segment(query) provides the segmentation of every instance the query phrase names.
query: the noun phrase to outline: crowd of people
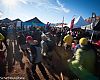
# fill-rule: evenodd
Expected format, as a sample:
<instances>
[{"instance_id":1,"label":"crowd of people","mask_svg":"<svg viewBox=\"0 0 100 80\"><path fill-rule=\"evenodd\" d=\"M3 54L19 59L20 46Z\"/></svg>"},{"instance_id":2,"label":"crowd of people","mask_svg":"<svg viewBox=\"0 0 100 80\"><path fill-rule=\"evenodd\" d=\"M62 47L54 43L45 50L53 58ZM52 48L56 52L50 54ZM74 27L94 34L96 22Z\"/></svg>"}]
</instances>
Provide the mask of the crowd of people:
<instances>
[{"instance_id":1,"label":"crowd of people","mask_svg":"<svg viewBox=\"0 0 100 80\"><path fill-rule=\"evenodd\" d=\"M48 28L48 30L43 29L39 28L35 28L35 27L32 28L28 31L22 31L24 30L17 31L13 26L11 27L9 29L9 27L3 30L1 26L0 29L0 77L2 77L6 76L6 60L9 50L8 50L9 48L8 39L12 41L13 42L14 40L15 48L15 52L17 55L20 55L20 60L18 58L18 60L20 63L21 68L24 69L25 64L22 61L23 55L27 56L28 59L31 64L31 75L36 78L36 80L37 80L36 73L36 66L38 65L39 68L41 72L46 80L49 80L49 75L47 75L47 73L43 65L42 64L42 59L46 59L47 63L48 63L53 60L52 59L53 53L51 52L57 48L55 47L60 47L65 49L65 51L69 50L73 52L72 56L67 60L66 58L66 60L68 63L68 68L70 72L68 73L72 73L76 75L78 79L83 80L99 80L100 72L97 71L100 71L98 67L98 70L96 70L98 65L99 66L100 66L100 62L98 61L97 60L97 56L99 56L100 54L98 50L100 49L100 39L99 37L96 43L94 41L90 42L90 36L88 32L81 30L76 30L70 31L69 29L65 28L58 28L52 27ZM29 79L32 79L32 77L30 77L30 75L28 75ZM19 50L19 51L20 52L16 51L16 49ZM27 67L27 73L29 69ZM15 60L17 60L15 55ZM71 54L69 53L68 53L69 55ZM53 64L51 63L50 63L51 65ZM4 54L7 53L6 55ZM21 50L21 53L20 51ZM19 53L21 54L18 54ZM18 56L17 57L19 58Z\"/></svg>"}]
</instances>

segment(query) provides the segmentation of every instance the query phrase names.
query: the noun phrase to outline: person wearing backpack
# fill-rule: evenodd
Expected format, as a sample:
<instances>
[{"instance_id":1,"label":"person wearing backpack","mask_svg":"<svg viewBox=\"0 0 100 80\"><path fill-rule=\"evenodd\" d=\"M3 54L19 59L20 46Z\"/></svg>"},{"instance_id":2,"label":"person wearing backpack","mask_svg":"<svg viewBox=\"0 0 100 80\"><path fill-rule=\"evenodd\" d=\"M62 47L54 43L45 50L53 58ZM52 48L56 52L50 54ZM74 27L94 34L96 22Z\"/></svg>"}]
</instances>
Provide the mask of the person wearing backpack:
<instances>
[{"instance_id":1,"label":"person wearing backpack","mask_svg":"<svg viewBox=\"0 0 100 80\"><path fill-rule=\"evenodd\" d=\"M37 64L42 74L46 80L50 79L49 78L43 65L42 64L42 60L41 47L37 44L39 44L37 40L33 40L31 36L27 36L27 39L26 37L28 44L29 42L31 54L32 55L31 59L32 67L31 66L32 73L35 79L36 75L36 70L35 72L36 68ZM38 80L37 78L36 80Z\"/></svg>"},{"instance_id":2,"label":"person wearing backpack","mask_svg":"<svg viewBox=\"0 0 100 80\"><path fill-rule=\"evenodd\" d=\"M92 47L88 44L88 40L85 38L81 38L79 41L80 48L77 49L75 53L75 59L69 62L69 67L72 72L81 80L99 80L95 75L95 63L96 57L95 52Z\"/></svg>"},{"instance_id":3,"label":"person wearing backpack","mask_svg":"<svg viewBox=\"0 0 100 80\"><path fill-rule=\"evenodd\" d=\"M46 34L47 38L46 43L48 48L47 49L47 60L48 64L52 67L54 67L53 62L53 57L54 51L56 48L55 49L56 43L54 39L54 38L50 32L49 32L47 33Z\"/></svg>"},{"instance_id":4,"label":"person wearing backpack","mask_svg":"<svg viewBox=\"0 0 100 80\"><path fill-rule=\"evenodd\" d=\"M2 34L1 32L0 34L0 41L3 41L5 38Z\"/></svg>"},{"instance_id":5,"label":"person wearing backpack","mask_svg":"<svg viewBox=\"0 0 100 80\"><path fill-rule=\"evenodd\" d=\"M6 30L2 30L1 26L0 28L0 32L5 38L3 41L6 47L8 46L7 43L7 31Z\"/></svg>"},{"instance_id":6,"label":"person wearing backpack","mask_svg":"<svg viewBox=\"0 0 100 80\"><path fill-rule=\"evenodd\" d=\"M3 41L5 37L0 33L0 77L5 77L6 71L6 54L5 56L6 47L3 42Z\"/></svg>"},{"instance_id":7,"label":"person wearing backpack","mask_svg":"<svg viewBox=\"0 0 100 80\"><path fill-rule=\"evenodd\" d=\"M27 51L26 39L23 33L21 32L19 32L17 38L18 47L19 45L21 49L25 54L26 49Z\"/></svg>"},{"instance_id":8,"label":"person wearing backpack","mask_svg":"<svg viewBox=\"0 0 100 80\"><path fill-rule=\"evenodd\" d=\"M49 31L48 33L46 33L47 40L46 41L48 48L47 52L52 52L54 49L56 45L56 43L54 39L55 39Z\"/></svg>"}]
</instances>

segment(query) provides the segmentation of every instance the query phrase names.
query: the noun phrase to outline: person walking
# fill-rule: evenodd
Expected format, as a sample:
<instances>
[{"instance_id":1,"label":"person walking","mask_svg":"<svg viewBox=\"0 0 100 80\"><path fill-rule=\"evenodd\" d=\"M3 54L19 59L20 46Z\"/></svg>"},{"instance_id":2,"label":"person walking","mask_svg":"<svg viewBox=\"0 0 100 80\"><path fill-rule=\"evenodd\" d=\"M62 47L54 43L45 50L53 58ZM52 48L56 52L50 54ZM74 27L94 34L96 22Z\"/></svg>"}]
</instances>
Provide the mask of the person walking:
<instances>
[{"instance_id":1,"label":"person walking","mask_svg":"<svg viewBox=\"0 0 100 80\"><path fill-rule=\"evenodd\" d=\"M34 78L36 77L36 70L35 72L36 69L37 64L39 68L45 79L48 80L49 78L43 65L42 64L42 58L41 49L39 45L37 44L39 44L37 40L33 40L31 36L27 36L26 39L30 46L31 53L32 57L31 56L32 69L31 67Z\"/></svg>"}]
</instances>

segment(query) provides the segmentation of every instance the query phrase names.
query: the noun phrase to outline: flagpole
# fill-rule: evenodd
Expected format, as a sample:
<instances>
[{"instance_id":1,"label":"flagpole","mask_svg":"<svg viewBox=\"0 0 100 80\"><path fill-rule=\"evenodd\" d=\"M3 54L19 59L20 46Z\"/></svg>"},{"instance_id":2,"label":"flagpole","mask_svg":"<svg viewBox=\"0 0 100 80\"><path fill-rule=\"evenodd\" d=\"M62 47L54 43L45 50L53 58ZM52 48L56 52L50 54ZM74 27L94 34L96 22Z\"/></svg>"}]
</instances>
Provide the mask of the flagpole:
<instances>
[{"instance_id":1,"label":"flagpole","mask_svg":"<svg viewBox=\"0 0 100 80\"><path fill-rule=\"evenodd\" d=\"M62 23L62 27L63 29L64 21L64 15L63 17Z\"/></svg>"},{"instance_id":2,"label":"flagpole","mask_svg":"<svg viewBox=\"0 0 100 80\"><path fill-rule=\"evenodd\" d=\"M93 34L94 36L94 31L93 29L90 41L92 44Z\"/></svg>"}]
</instances>

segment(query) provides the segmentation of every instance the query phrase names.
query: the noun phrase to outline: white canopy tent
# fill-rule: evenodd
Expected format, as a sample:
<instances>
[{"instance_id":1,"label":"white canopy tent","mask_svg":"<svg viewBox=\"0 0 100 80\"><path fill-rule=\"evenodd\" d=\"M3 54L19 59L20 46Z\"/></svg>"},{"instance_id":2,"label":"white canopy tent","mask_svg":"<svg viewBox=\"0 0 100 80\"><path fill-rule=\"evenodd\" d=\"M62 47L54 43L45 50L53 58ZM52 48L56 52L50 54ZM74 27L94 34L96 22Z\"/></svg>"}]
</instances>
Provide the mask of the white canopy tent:
<instances>
[{"instance_id":1,"label":"white canopy tent","mask_svg":"<svg viewBox=\"0 0 100 80\"><path fill-rule=\"evenodd\" d=\"M76 19L75 19L73 28L81 28L83 26L89 25L89 23L84 20L82 16L80 16ZM70 27L70 24L67 25Z\"/></svg>"}]
</instances>

